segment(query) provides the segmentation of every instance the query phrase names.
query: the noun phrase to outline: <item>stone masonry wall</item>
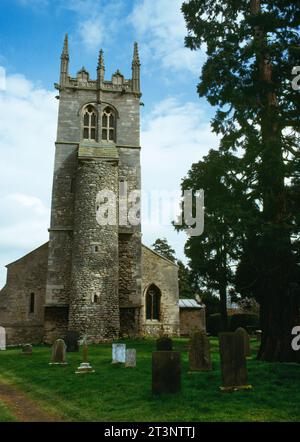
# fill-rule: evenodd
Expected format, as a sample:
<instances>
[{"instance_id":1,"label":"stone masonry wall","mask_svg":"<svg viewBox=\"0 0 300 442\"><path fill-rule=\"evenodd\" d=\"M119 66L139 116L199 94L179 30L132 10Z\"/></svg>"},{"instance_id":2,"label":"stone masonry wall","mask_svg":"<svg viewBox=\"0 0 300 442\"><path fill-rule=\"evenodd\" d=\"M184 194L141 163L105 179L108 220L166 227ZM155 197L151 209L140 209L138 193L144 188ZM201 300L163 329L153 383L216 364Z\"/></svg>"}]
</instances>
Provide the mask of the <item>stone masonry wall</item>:
<instances>
[{"instance_id":1,"label":"stone masonry wall","mask_svg":"<svg viewBox=\"0 0 300 442\"><path fill-rule=\"evenodd\" d=\"M179 309L178 302L179 298L178 285L178 267L170 261L165 259L146 247L142 245L142 302L141 315L144 335L158 335L162 329L167 334L178 336L180 331L179 318ZM145 301L147 288L152 284L154 284L161 290L161 308L160 321L150 321L146 320L145 310Z\"/></svg>"},{"instance_id":2,"label":"stone masonry wall","mask_svg":"<svg viewBox=\"0 0 300 442\"><path fill-rule=\"evenodd\" d=\"M118 171L117 162L111 162L100 160L80 160L78 165L76 187L75 211L73 245L72 276L72 296L70 305L69 324L69 329L79 331L81 335L87 335L90 341L98 342L104 339L111 339L118 336L119 330L118 268L118 225L112 225L100 226L96 219L97 205L96 198L99 191L105 189L109 189L117 194L118 184ZM92 302L95 296L99 297L97 302Z\"/></svg>"},{"instance_id":3,"label":"stone masonry wall","mask_svg":"<svg viewBox=\"0 0 300 442\"><path fill-rule=\"evenodd\" d=\"M0 326L4 326L7 331L7 345L20 344L28 342L33 343L42 343L44 316L45 290L47 270L48 242L37 249L15 262L8 265L7 281L6 285L0 292ZM30 313L30 294L34 292L34 312Z\"/></svg>"},{"instance_id":4,"label":"stone masonry wall","mask_svg":"<svg viewBox=\"0 0 300 442\"><path fill-rule=\"evenodd\" d=\"M205 312L205 308L197 309L182 308L180 311L180 334L183 336L189 336L194 329L199 329L206 332Z\"/></svg>"}]
</instances>

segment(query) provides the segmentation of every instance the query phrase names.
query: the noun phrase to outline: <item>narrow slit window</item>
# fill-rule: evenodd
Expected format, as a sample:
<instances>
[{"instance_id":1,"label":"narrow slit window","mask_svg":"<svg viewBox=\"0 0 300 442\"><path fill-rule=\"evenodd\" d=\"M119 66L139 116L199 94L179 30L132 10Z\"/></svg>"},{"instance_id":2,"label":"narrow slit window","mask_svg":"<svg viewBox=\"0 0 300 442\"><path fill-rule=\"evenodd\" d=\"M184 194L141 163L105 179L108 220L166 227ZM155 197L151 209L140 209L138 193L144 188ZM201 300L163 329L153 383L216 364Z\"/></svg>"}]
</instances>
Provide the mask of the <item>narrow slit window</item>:
<instances>
[{"instance_id":1,"label":"narrow slit window","mask_svg":"<svg viewBox=\"0 0 300 442\"><path fill-rule=\"evenodd\" d=\"M97 116L96 111L92 105L88 105L84 110L83 119L83 139L87 140L94 141L96 140L96 136Z\"/></svg>"},{"instance_id":2,"label":"narrow slit window","mask_svg":"<svg viewBox=\"0 0 300 442\"><path fill-rule=\"evenodd\" d=\"M107 107L103 112L102 117L102 140L105 141L111 142L115 142L116 138L116 137L115 116L113 111L111 108Z\"/></svg>"},{"instance_id":3,"label":"narrow slit window","mask_svg":"<svg viewBox=\"0 0 300 442\"><path fill-rule=\"evenodd\" d=\"M35 312L35 294L33 293L30 294L30 298L29 313L31 314Z\"/></svg>"}]
</instances>

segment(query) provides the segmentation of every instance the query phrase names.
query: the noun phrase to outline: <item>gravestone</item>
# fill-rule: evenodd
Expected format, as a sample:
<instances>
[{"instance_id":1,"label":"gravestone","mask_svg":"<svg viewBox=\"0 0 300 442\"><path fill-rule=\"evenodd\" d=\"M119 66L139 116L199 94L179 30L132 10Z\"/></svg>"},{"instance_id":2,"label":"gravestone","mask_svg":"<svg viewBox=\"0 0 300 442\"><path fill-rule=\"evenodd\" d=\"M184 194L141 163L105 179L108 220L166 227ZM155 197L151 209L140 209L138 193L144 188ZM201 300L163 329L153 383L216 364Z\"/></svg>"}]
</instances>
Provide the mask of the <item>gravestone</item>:
<instances>
[{"instance_id":1,"label":"gravestone","mask_svg":"<svg viewBox=\"0 0 300 442\"><path fill-rule=\"evenodd\" d=\"M88 361L88 346L86 340L84 340L83 345L83 361L80 365L75 373L77 374L94 373L95 371L92 367Z\"/></svg>"},{"instance_id":2,"label":"gravestone","mask_svg":"<svg viewBox=\"0 0 300 442\"><path fill-rule=\"evenodd\" d=\"M236 329L235 333L239 334L243 337L245 356L247 357L251 357L250 338L248 333L244 328L240 327Z\"/></svg>"},{"instance_id":3,"label":"gravestone","mask_svg":"<svg viewBox=\"0 0 300 442\"><path fill-rule=\"evenodd\" d=\"M158 338L156 342L156 350L159 351L172 351L173 349L173 343L172 339L166 336L161 336L163 337Z\"/></svg>"},{"instance_id":4,"label":"gravestone","mask_svg":"<svg viewBox=\"0 0 300 442\"><path fill-rule=\"evenodd\" d=\"M221 363L222 377L222 387L220 387L222 391L232 391L242 389L248 389L252 386L248 385L247 374L247 370L243 336L239 333L226 332L226 333L219 333L219 346Z\"/></svg>"},{"instance_id":5,"label":"gravestone","mask_svg":"<svg viewBox=\"0 0 300 442\"><path fill-rule=\"evenodd\" d=\"M190 340L189 359L189 363L190 371L208 371L212 370L212 366L210 350L210 345L209 340L205 332L198 331L193 333Z\"/></svg>"},{"instance_id":6,"label":"gravestone","mask_svg":"<svg viewBox=\"0 0 300 442\"><path fill-rule=\"evenodd\" d=\"M126 344L112 344L112 363L114 364L121 363L125 363L126 359Z\"/></svg>"},{"instance_id":7,"label":"gravestone","mask_svg":"<svg viewBox=\"0 0 300 442\"><path fill-rule=\"evenodd\" d=\"M66 351L69 352L78 352L79 350L79 334L77 331L73 331L69 330L71 331L67 331L66 336Z\"/></svg>"},{"instance_id":8,"label":"gravestone","mask_svg":"<svg viewBox=\"0 0 300 442\"><path fill-rule=\"evenodd\" d=\"M127 348L126 353L125 367L129 367L134 368L136 367L136 350L134 349L128 349Z\"/></svg>"},{"instance_id":9,"label":"gravestone","mask_svg":"<svg viewBox=\"0 0 300 442\"><path fill-rule=\"evenodd\" d=\"M25 355L30 355L28 356L32 355L33 349L31 344L26 344L22 346L22 354Z\"/></svg>"},{"instance_id":10,"label":"gravestone","mask_svg":"<svg viewBox=\"0 0 300 442\"><path fill-rule=\"evenodd\" d=\"M66 359L66 346L64 340L60 339L57 339L54 343L52 349L52 355L50 365L65 365L67 364Z\"/></svg>"},{"instance_id":11,"label":"gravestone","mask_svg":"<svg viewBox=\"0 0 300 442\"><path fill-rule=\"evenodd\" d=\"M0 350L6 350L6 331L4 327L0 327Z\"/></svg>"},{"instance_id":12,"label":"gravestone","mask_svg":"<svg viewBox=\"0 0 300 442\"><path fill-rule=\"evenodd\" d=\"M172 351L157 351L152 353L152 395L159 395L164 393L168 393L173 394L180 392L181 388L181 353Z\"/></svg>"}]
</instances>

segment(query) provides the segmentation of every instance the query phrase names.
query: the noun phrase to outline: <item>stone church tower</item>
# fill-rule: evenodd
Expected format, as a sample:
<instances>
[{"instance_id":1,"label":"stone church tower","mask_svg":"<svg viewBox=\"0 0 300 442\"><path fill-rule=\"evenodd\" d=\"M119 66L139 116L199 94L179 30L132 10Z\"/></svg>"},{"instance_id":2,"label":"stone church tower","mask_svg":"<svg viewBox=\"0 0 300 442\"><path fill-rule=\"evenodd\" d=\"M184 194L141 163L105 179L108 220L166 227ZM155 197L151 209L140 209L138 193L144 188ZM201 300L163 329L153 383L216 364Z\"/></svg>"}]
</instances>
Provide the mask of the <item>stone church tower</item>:
<instances>
[{"instance_id":1,"label":"stone church tower","mask_svg":"<svg viewBox=\"0 0 300 442\"><path fill-rule=\"evenodd\" d=\"M92 80L83 67L74 79L69 73L68 40L66 36L61 57L60 81L55 86L58 91L59 107L52 198L51 219L49 231L49 241L7 266L7 281L0 293L0 326L5 327L8 345L28 343L51 343L58 338L64 339L68 330L75 330L93 342L115 339L121 336L157 336L162 330L171 335L179 335L178 266L141 244L141 222L130 222L119 207L123 207L129 193L141 190L140 152L140 64L137 44L135 43L132 64L132 79L127 79L117 70L110 80L105 80L104 52L100 51L96 79ZM99 223L99 214L107 202L98 193L104 190L115 197L116 222Z\"/></svg>"},{"instance_id":2,"label":"stone church tower","mask_svg":"<svg viewBox=\"0 0 300 442\"><path fill-rule=\"evenodd\" d=\"M119 193L141 189L140 158L140 64L137 44L135 44L132 65L132 79L126 80L118 69L109 82L105 78L105 69L102 49L99 55L96 80L91 80L88 72L83 67L73 79L69 74L68 39L66 35L61 59L60 83L55 86L59 92L59 108L52 201L45 311L45 339L53 330L66 329L77 330L94 340L118 337L120 330L126 329L137 332L140 327L139 308L141 304L141 234L140 225L99 225L96 218L98 208L97 193L105 189L114 193L118 200Z\"/></svg>"}]
</instances>

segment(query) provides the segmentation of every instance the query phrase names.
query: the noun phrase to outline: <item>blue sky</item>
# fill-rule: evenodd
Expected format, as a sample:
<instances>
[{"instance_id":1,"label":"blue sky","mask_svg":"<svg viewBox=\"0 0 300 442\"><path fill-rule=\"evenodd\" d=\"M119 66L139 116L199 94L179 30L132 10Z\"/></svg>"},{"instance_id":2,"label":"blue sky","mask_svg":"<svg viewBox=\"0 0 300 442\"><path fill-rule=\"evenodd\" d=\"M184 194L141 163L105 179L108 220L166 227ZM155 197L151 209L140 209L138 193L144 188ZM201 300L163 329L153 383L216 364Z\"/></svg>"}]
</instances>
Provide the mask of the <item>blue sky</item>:
<instances>
[{"instance_id":1,"label":"blue sky","mask_svg":"<svg viewBox=\"0 0 300 442\"><path fill-rule=\"evenodd\" d=\"M0 287L5 283L5 264L15 260L47 240L49 223L57 111L57 104L53 83L58 81L61 49L65 32L69 33L70 59L70 69L73 76L83 65L95 79L98 53L100 48L104 49L107 79L118 67L128 79L131 74L131 63L134 41L138 41L142 66L142 89L144 106L142 110L142 183L144 192L179 191L180 182L193 162L197 161L212 148L217 146L218 139L211 132L209 122L214 112L205 101L197 96L196 88L205 56L204 51L193 52L184 47L185 25L180 9L181 0L55 0L1 0L0 29L0 65L6 72L5 88L0 89L0 149L1 153L0 172ZM151 225L143 223L143 242L150 246L157 237L166 237L176 250L178 258L183 258L184 234L177 234L170 225Z\"/></svg>"}]
</instances>

